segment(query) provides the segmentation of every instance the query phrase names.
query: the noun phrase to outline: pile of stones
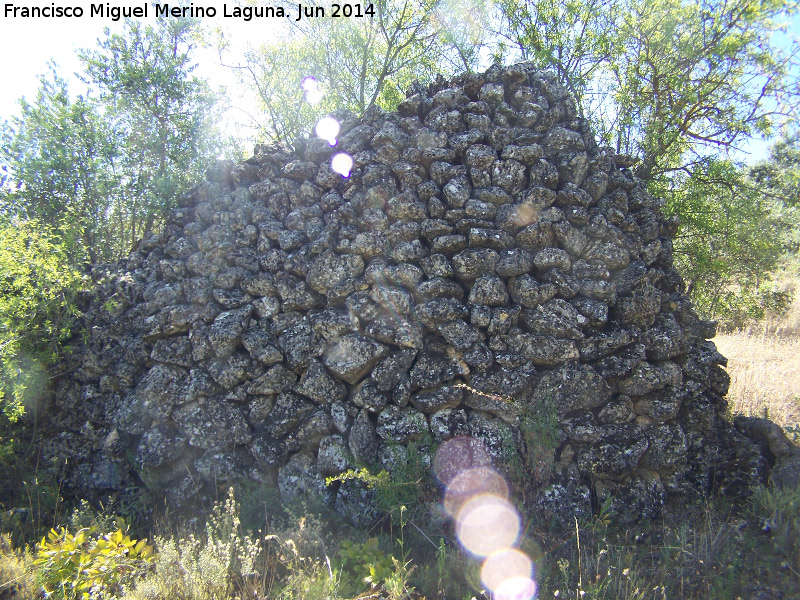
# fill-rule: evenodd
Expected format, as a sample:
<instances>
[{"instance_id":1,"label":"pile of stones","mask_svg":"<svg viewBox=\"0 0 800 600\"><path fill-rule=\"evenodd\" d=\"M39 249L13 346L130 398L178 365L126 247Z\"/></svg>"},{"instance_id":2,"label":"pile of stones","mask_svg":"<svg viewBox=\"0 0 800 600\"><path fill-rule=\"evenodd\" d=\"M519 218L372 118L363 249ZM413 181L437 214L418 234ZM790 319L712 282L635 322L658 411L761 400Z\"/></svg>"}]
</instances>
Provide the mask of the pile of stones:
<instances>
[{"instance_id":1,"label":"pile of stones","mask_svg":"<svg viewBox=\"0 0 800 600\"><path fill-rule=\"evenodd\" d=\"M715 326L695 315L674 265L672 240L679 223L661 216L662 203L632 171L636 160L598 146L587 121L578 117L575 102L554 77L522 63L416 89L391 114L375 108L359 119L345 113L333 114L342 128L335 147L314 136L293 149L259 146L244 163L221 162L207 169L207 180L182 197L160 233L142 241L125 261L93 268L95 288L84 300L84 325L58 380L46 452L60 477L82 493L102 493L144 486L176 503L213 486L248 479L277 485L284 500L315 493L346 515L370 515L369 496L356 480L325 486L325 478L364 464L396 473L413 452L425 455L450 437L469 436L480 441L531 508L570 522L607 501L623 520L656 514L667 499L723 488L734 492L764 478L768 461L758 447L723 418L729 379L713 342ZM332 154L347 153L355 163L347 178L331 169Z\"/></svg>"}]
</instances>

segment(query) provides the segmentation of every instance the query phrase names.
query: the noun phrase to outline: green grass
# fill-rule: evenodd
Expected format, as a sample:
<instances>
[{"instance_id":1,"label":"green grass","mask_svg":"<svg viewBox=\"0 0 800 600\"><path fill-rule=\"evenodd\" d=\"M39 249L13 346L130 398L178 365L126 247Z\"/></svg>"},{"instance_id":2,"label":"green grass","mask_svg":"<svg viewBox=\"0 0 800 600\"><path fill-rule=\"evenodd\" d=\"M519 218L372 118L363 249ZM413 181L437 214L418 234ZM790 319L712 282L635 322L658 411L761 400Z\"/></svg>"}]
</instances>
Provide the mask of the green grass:
<instances>
[{"instance_id":1,"label":"green grass","mask_svg":"<svg viewBox=\"0 0 800 600\"><path fill-rule=\"evenodd\" d=\"M261 531L245 532L239 517L240 508L232 494L212 508L204 528L178 531L165 522L156 528L157 561L136 580L112 597L130 600L232 600L236 598L331 600L367 595L395 600L416 598L466 600L482 598L478 562L461 552L448 529L443 533L419 516L394 522L388 518L370 531L349 530L306 507L266 516ZM605 513L586 523L574 523L558 530L530 520L519 548L535 561L540 598L558 598L627 600L676 598L706 600L762 597L791 598L800 587L800 490L758 489L747 506L735 508L720 499L666 508L660 519L628 527L617 524L613 514ZM41 599L42 573L35 567L36 547L14 549L7 535L0 544L0 599ZM73 515L72 523L86 522L93 512L84 506L80 515ZM97 522L104 522L103 514L94 514Z\"/></svg>"}]
</instances>

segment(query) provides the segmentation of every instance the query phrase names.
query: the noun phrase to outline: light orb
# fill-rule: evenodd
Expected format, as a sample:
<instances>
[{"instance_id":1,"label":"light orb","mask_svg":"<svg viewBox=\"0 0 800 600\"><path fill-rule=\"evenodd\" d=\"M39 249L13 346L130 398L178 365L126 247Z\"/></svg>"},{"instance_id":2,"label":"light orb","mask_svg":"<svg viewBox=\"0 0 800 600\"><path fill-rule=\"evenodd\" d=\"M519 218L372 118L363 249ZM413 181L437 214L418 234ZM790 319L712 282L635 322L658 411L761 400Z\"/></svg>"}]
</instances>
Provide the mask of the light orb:
<instances>
[{"instance_id":1,"label":"light orb","mask_svg":"<svg viewBox=\"0 0 800 600\"><path fill-rule=\"evenodd\" d=\"M482 495L474 498L465 503L460 509L456 518L456 533L457 537L465 549L476 556L488 556L497 552L511 548L516 542L521 530L521 519L513 505L506 499L489 495Z\"/></svg>"},{"instance_id":2,"label":"light orb","mask_svg":"<svg viewBox=\"0 0 800 600\"><path fill-rule=\"evenodd\" d=\"M318 137L327 141L331 146L335 146L337 142L336 137L339 133L340 129L340 124L334 119L330 117L325 117L320 119L315 128L315 132Z\"/></svg>"},{"instance_id":3,"label":"light orb","mask_svg":"<svg viewBox=\"0 0 800 600\"><path fill-rule=\"evenodd\" d=\"M348 178L353 167L353 159L347 153L340 153L333 156L331 163L331 169L335 172L341 174L344 178Z\"/></svg>"}]
</instances>

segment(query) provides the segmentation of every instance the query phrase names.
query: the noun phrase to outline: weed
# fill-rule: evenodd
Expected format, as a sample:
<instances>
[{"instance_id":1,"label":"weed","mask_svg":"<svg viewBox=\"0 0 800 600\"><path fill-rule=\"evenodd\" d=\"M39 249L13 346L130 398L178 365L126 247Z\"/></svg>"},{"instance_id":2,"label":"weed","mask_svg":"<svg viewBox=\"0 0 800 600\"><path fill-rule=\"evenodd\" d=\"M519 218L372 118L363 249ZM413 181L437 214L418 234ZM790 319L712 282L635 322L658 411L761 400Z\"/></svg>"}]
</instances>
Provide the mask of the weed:
<instances>
[{"instance_id":1,"label":"weed","mask_svg":"<svg viewBox=\"0 0 800 600\"><path fill-rule=\"evenodd\" d=\"M480 563L464 555L446 536L434 537L435 543L411 521L408 509L398 506L398 525L392 538L362 531L345 531L334 519L325 519L306 506L291 507L281 519L270 515L273 524L282 523L282 528L253 536L242 531L238 505L232 494L211 511L206 526L197 533L155 538L159 555L140 578L105 588L124 600L233 600L237 599L330 600L351 597L373 584L369 594L393 600L427 598L468 600L481 597ZM566 532L563 527L528 529L519 548L534 559L539 597L608 600L663 600L668 597L689 600L726 600L739 597L793 597L800 586L798 555L800 490L756 489L748 509L733 508L719 501L666 506L662 520L640 523L632 528L617 522L614 514L605 509L597 517ZM0 598L29 599L42 596L32 555L26 551L13 551L7 536L0 541ZM84 506L73 512L71 523L109 522L109 517ZM47 573L37 575L46 584ZM69 595L58 590L56 597Z\"/></svg>"},{"instance_id":2,"label":"weed","mask_svg":"<svg viewBox=\"0 0 800 600\"><path fill-rule=\"evenodd\" d=\"M185 537L155 538L160 555L155 569L128 589L125 597L130 600L218 600L229 598L234 591L250 597L263 593L271 581L266 580L273 572L265 562L266 555L263 551L263 540L242 531L233 489L231 488L225 501L215 503L207 522L203 536L189 535Z\"/></svg>"},{"instance_id":3,"label":"weed","mask_svg":"<svg viewBox=\"0 0 800 600\"><path fill-rule=\"evenodd\" d=\"M88 599L91 595L101 593L115 593L141 573L155 560L153 548L144 541L132 540L126 533L127 527L123 520L118 520L115 532L97 536L95 527L79 529L73 536L65 527L58 530L52 529L40 543L33 566L39 571L43 588L47 596L69 600L77 598Z\"/></svg>"},{"instance_id":4,"label":"weed","mask_svg":"<svg viewBox=\"0 0 800 600\"><path fill-rule=\"evenodd\" d=\"M754 516L759 519L763 531L769 533L778 551L786 559L786 565L800 573L800 489L782 489L761 487L755 490L751 497L752 509Z\"/></svg>"},{"instance_id":5,"label":"weed","mask_svg":"<svg viewBox=\"0 0 800 600\"><path fill-rule=\"evenodd\" d=\"M438 500L440 491L431 474L431 456L434 451L431 439L408 443L405 449L405 460L400 461L391 476L385 469L369 468L352 469L334 476L326 478L326 485L356 479L361 481L370 489L375 489L378 508L396 523L400 520L400 507L415 514L419 513L426 503Z\"/></svg>"},{"instance_id":6,"label":"weed","mask_svg":"<svg viewBox=\"0 0 800 600\"><path fill-rule=\"evenodd\" d=\"M361 543L355 543L349 540L344 540L340 546L335 566L341 576L339 591L344 595L356 595L366 590L369 584L378 585L390 576L392 572L392 557L386 555L379 547L379 541L377 537L372 537Z\"/></svg>"},{"instance_id":7,"label":"weed","mask_svg":"<svg viewBox=\"0 0 800 600\"><path fill-rule=\"evenodd\" d=\"M409 550L406 546L405 533L405 527L406 523L405 516L406 507L401 505L399 509L400 529L400 537L396 541L400 549L400 558L391 557L394 569L388 576L384 578L383 584L390 600L407 600L414 593L414 588L409 585L410 576L416 567L408 568L411 563L409 559Z\"/></svg>"},{"instance_id":8,"label":"weed","mask_svg":"<svg viewBox=\"0 0 800 600\"><path fill-rule=\"evenodd\" d=\"M517 467L514 472L524 482L535 487L547 484L552 470L555 450L558 446L559 434L559 424L556 404L552 398L548 397L539 400L525 403L520 409L520 430L525 446L525 453L524 464Z\"/></svg>"},{"instance_id":9,"label":"weed","mask_svg":"<svg viewBox=\"0 0 800 600\"><path fill-rule=\"evenodd\" d=\"M506 402L516 407L516 411L519 416L519 428L525 447L524 458L520 456L517 440L511 430L505 430L502 434L502 454L507 474L513 482L522 487L532 484L536 486L546 484L550 476L554 458L554 452L558 445L560 428L555 401L550 396L537 401L523 402L515 398L482 392L465 384L458 385L474 394L478 394L495 401Z\"/></svg>"},{"instance_id":10,"label":"weed","mask_svg":"<svg viewBox=\"0 0 800 600\"><path fill-rule=\"evenodd\" d=\"M18 600L33 600L41 597L40 589L37 584L33 564L33 558L27 549L23 551L14 551L10 536L3 533L0 537L0 598L14 598Z\"/></svg>"}]
</instances>

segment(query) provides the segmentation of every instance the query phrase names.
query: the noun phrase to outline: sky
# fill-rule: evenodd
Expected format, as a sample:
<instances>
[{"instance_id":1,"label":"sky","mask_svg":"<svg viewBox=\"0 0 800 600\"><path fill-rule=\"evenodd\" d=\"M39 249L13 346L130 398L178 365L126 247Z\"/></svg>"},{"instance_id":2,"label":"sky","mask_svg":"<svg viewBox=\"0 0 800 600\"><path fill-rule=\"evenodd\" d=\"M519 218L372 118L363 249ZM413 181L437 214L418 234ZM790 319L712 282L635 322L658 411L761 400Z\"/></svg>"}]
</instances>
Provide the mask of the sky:
<instances>
[{"instance_id":1,"label":"sky","mask_svg":"<svg viewBox=\"0 0 800 600\"><path fill-rule=\"evenodd\" d=\"M0 78L0 121L19 114L18 100L23 97L33 102L39 87L39 77L49 72L48 62L55 61L61 76L70 80L70 95L82 94L87 87L71 75L82 69L77 51L86 48L96 48L98 38L104 37L104 30L107 26L112 32L121 30L121 21L89 16L91 2L84 0L52 0L58 6L81 6L84 10L84 16L79 18L23 18L4 15L4 8L0 7L0 55L3 61ZM202 18L203 25L222 27L232 42L225 61L235 62L243 55L249 45L255 47L271 39L283 24L280 19L254 19L248 22L238 19L224 18ZM255 110L253 99L236 96L235 91L240 88L231 69L221 66L218 52L215 48L198 49L195 55L198 66L195 73L210 80L213 86L222 86L228 90L231 103L242 110L252 114ZM114 0L108 4L116 6L143 7L146 1L135 2ZM222 13L222 1L210 0L196 6L216 6L218 15ZM28 1L27 6L48 6L53 3L40 0ZM155 23L152 5L143 21ZM237 111L235 107L231 115L235 120Z\"/></svg>"},{"instance_id":2,"label":"sky","mask_svg":"<svg viewBox=\"0 0 800 600\"><path fill-rule=\"evenodd\" d=\"M4 15L6 3L0 11L0 56L4 60L0 76L0 121L20 112L16 101L23 96L33 101L37 92L39 76L48 72L48 62L55 59L60 74L65 77L81 69L76 52L82 48L93 48L106 27L119 28L119 23L107 18L89 17L90 2L83 0L53 0L59 6L80 6L85 10L82 18L27 18ZM242 56L248 45L256 46L271 39L283 24L279 18L256 19L246 22L240 19L223 18L203 18L203 24L215 26L220 25L229 33L232 44L227 60L232 63ZM228 115L230 121L246 121L245 113L256 113L255 101L235 92L242 89L237 83L231 70L220 65L218 53L211 48L197 52L198 74L209 79L213 85L227 87L233 108ZM751 164L767 157L769 141L752 140L737 158ZM777 44L788 44L800 35L800 13L788 24L787 35L777 35L775 39ZM223 0L207 0L194 6L216 6L218 14L222 14ZM123 2L113 1L111 5L142 7L147 1L133 2L127 0ZM86 88L73 78L71 93L76 95ZM47 1L33 0L27 6L51 6ZM152 5L148 10L150 22L155 20Z\"/></svg>"}]
</instances>

